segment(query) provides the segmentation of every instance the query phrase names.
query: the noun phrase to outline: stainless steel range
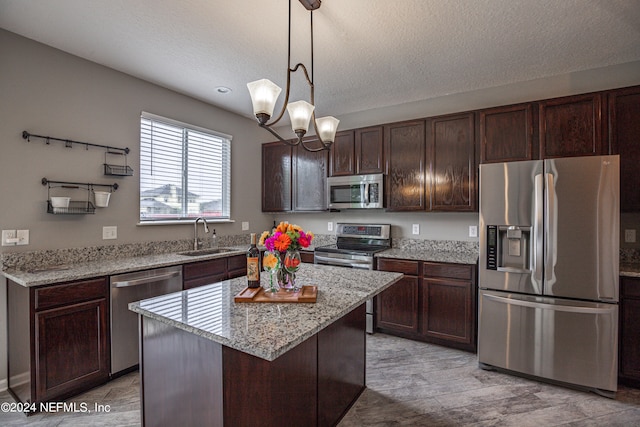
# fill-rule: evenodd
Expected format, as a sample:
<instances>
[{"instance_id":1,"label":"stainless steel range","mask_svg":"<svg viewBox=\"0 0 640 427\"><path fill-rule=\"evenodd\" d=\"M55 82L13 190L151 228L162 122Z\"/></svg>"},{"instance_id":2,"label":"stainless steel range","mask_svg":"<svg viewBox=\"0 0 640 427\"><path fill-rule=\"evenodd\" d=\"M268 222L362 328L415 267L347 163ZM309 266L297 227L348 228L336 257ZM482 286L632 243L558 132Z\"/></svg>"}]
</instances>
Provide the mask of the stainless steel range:
<instances>
[{"instance_id":1,"label":"stainless steel range","mask_svg":"<svg viewBox=\"0 0 640 427\"><path fill-rule=\"evenodd\" d=\"M336 233L337 241L335 245L320 246L315 248L314 257L316 264L321 264L373 270L374 266L374 254L387 249L391 247L390 224L371 224L337 223ZM366 329L368 333L373 333L374 308L373 300L368 300L366 304Z\"/></svg>"}]
</instances>

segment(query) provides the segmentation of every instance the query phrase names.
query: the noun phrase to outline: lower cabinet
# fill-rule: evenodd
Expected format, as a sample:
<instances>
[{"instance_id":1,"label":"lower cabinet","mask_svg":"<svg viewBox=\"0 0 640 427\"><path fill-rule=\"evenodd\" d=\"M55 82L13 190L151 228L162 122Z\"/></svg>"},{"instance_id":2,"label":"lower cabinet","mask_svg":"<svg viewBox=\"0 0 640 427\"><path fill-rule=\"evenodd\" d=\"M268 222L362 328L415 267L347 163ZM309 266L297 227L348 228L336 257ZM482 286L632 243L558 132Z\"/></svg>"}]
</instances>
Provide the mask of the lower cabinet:
<instances>
[{"instance_id":1,"label":"lower cabinet","mask_svg":"<svg viewBox=\"0 0 640 427\"><path fill-rule=\"evenodd\" d=\"M620 281L621 287L620 313L619 320L619 378L620 382L635 386L640 386L640 279L626 277L622 277Z\"/></svg>"},{"instance_id":2,"label":"lower cabinet","mask_svg":"<svg viewBox=\"0 0 640 427\"><path fill-rule=\"evenodd\" d=\"M109 289L107 278L95 279L34 288L27 288L9 281L7 291L9 312L8 319L8 341L9 389L20 401L35 403L63 399L89 389L108 380L110 368L109 307Z\"/></svg>"},{"instance_id":3,"label":"lower cabinet","mask_svg":"<svg viewBox=\"0 0 640 427\"><path fill-rule=\"evenodd\" d=\"M476 265L452 264L378 258L378 270L400 272L405 274L404 278L377 296L376 311L376 328L382 332L475 352L476 344Z\"/></svg>"},{"instance_id":4,"label":"lower cabinet","mask_svg":"<svg viewBox=\"0 0 640 427\"><path fill-rule=\"evenodd\" d=\"M185 290L229 279L246 275L246 256L241 254L223 258L219 258L186 264L183 267L183 289Z\"/></svg>"}]
</instances>

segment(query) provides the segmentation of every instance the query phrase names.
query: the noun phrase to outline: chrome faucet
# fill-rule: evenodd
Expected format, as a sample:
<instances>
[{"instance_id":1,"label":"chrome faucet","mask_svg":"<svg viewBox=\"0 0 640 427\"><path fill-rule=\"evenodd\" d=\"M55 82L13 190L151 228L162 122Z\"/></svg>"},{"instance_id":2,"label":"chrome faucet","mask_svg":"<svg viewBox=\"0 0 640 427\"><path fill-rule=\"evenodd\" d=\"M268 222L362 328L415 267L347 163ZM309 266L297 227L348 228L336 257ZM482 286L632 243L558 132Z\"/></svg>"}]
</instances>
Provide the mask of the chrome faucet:
<instances>
[{"instance_id":1,"label":"chrome faucet","mask_svg":"<svg viewBox=\"0 0 640 427\"><path fill-rule=\"evenodd\" d=\"M198 238L197 231L197 223L202 219L205 233L209 232L208 226L206 220L202 217L197 217L194 223L194 250L198 250L199 248Z\"/></svg>"}]
</instances>

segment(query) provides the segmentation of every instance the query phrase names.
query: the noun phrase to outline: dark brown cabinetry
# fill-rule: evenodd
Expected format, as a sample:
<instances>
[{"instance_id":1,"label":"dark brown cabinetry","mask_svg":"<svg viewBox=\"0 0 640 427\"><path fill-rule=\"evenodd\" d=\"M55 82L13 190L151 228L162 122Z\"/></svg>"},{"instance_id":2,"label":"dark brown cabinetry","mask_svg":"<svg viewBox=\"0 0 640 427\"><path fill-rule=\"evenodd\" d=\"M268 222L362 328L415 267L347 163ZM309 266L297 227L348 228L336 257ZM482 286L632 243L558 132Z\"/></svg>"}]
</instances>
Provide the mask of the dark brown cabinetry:
<instances>
[{"instance_id":1,"label":"dark brown cabinetry","mask_svg":"<svg viewBox=\"0 0 640 427\"><path fill-rule=\"evenodd\" d=\"M539 101L539 123L540 159L566 157L596 155L606 154L606 144L603 144L602 117L602 93L596 93L587 94Z\"/></svg>"},{"instance_id":2,"label":"dark brown cabinetry","mask_svg":"<svg viewBox=\"0 0 640 427\"><path fill-rule=\"evenodd\" d=\"M411 336L418 332L418 295L420 268L419 263L414 261L396 260L382 258L378 260L378 270L404 273L405 275L402 279L378 295L376 299L376 326L381 329Z\"/></svg>"},{"instance_id":3,"label":"dark brown cabinetry","mask_svg":"<svg viewBox=\"0 0 640 427\"><path fill-rule=\"evenodd\" d=\"M301 250L300 252L301 260L302 262L309 263L314 263L314 252L312 251L307 251Z\"/></svg>"},{"instance_id":4,"label":"dark brown cabinetry","mask_svg":"<svg viewBox=\"0 0 640 427\"><path fill-rule=\"evenodd\" d=\"M421 319L421 333L432 342L451 346L470 351L475 351L476 338L475 334L476 316L475 303L476 299L475 278L475 266L452 264L444 264L425 262L423 266L423 280L421 286L421 305L423 315Z\"/></svg>"},{"instance_id":5,"label":"dark brown cabinetry","mask_svg":"<svg viewBox=\"0 0 640 427\"><path fill-rule=\"evenodd\" d=\"M378 295L376 306L376 328L382 332L475 352L476 348L476 265L470 265L424 262L409 260L397 260L378 258L378 270L400 272L406 274L403 279Z\"/></svg>"},{"instance_id":6,"label":"dark brown cabinetry","mask_svg":"<svg viewBox=\"0 0 640 427\"><path fill-rule=\"evenodd\" d=\"M218 282L229 279L246 275L246 255L236 255L225 258L218 258L210 260L185 264L183 267L183 289L189 289Z\"/></svg>"},{"instance_id":7,"label":"dark brown cabinetry","mask_svg":"<svg viewBox=\"0 0 640 427\"><path fill-rule=\"evenodd\" d=\"M620 281L621 285L620 319L619 324L619 378L621 382L636 386L640 386L640 279L634 278L622 277Z\"/></svg>"},{"instance_id":8,"label":"dark brown cabinetry","mask_svg":"<svg viewBox=\"0 0 640 427\"><path fill-rule=\"evenodd\" d=\"M96 279L35 288L27 288L9 281L7 290L9 306L8 327L9 371L9 389L22 401L35 403L68 397L108 381L110 368L109 307L109 290L106 278ZM15 385L11 381L25 372L29 374L29 382Z\"/></svg>"},{"instance_id":9,"label":"dark brown cabinetry","mask_svg":"<svg viewBox=\"0 0 640 427\"><path fill-rule=\"evenodd\" d=\"M431 210L438 211L472 211L476 210L475 171L475 152L474 113L464 113L433 118L426 121L427 131L427 158L429 159L431 173L427 173L427 180L431 196Z\"/></svg>"},{"instance_id":10,"label":"dark brown cabinetry","mask_svg":"<svg viewBox=\"0 0 640 427\"><path fill-rule=\"evenodd\" d=\"M292 207L292 147L280 142L262 144L262 212L279 212L290 211Z\"/></svg>"},{"instance_id":11,"label":"dark brown cabinetry","mask_svg":"<svg viewBox=\"0 0 640 427\"><path fill-rule=\"evenodd\" d=\"M640 170L640 122L640 86L610 91L608 100L609 136L612 154L620 154L620 208L622 212L636 212L640 211Z\"/></svg>"},{"instance_id":12,"label":"dark brown cabinetry","mask_svg":"<svg viewBox=\"0 0 640 427\"><path fill-rule=\"evenodd\" d=\"M421 120L391 124L384 127L384 148L386 183L386 207L388 211L410 211L425 210L430 208L430 196L427 192L428 187L425 182L426 174L426 167L425 122Z\"/></svg>"},{"instance_id":13,"label":"dark brown cabinetry","mask_svg":"<svg viewBox=\"0 0 640 427\"><path fill-rule=\"evenodd\" d=\"M482 110L478 112L479 128L479 137L480 159L481 163L487 163L530 160L534 159L533 133L534 128L533 106L530 102L526 104L512 105Z\"/></svg>"},{"instance_id":14,"label":"dark brown cabinetry","mask_svg":"<svg viewBox=\"0 0 640 427\"><path fill-rule=\"evenodd\" d=\"M355 131L344 131L336 134L336 138L331 150L331 159L330 176L338 176L362 174L375 174L384 172L383 154L383 126L374 126L372 127L356 129Z\"/></svg>"},{"instance_id":15,"label":"dark brown cabinetry","mask_svg":"<svg viewBox=\"0 0 640 427\"><path fill-rule=\"evenodd\" d=\"M327 209L326 195L326 182L329 159L327 150L323 150L315 152L310 152L299 145L294 148L293 165L293 211L324 211ZM316 139L310 140L307 144L311 147L320 146L320 142Z\"/></svg>"}]
</instances>

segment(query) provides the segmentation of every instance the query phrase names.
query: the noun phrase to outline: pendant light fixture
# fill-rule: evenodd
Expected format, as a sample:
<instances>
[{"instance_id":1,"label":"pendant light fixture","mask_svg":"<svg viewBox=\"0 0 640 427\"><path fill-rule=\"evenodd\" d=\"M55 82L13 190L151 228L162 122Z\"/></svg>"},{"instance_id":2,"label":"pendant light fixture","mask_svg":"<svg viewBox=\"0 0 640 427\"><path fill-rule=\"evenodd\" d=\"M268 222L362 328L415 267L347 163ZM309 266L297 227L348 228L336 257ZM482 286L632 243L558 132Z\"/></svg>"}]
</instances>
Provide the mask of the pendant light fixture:
<instances>
[{"instance_id":1,"label":"pendant light fixture","mask_svg":"<svg viewBox=\"0 0 640 427\"><path fill-rule=\"evenodd\" d=\"M254 113L258 121L259 126L267 130L279 140L289 145L294 146L300 145L308 151L314 152L324 150L329 150L334 140L339 120L331 116L315 119L313 71L313 10L320 8L320 0L300 0L304 7L310 11L311 49L311 78L304 64L300 63L291 68L291 0L289 0L288 54L288 64L286 88L284 103L276 119L270 122L277 99L282 89L268 79L261 79L247 84L251 97ZM309 102L303 101L289 102L291 75L299 69L303 71L310 93ZM289 114L292 128L297 137L295 141L285 140L272 128L283 116L286 109ZM308 147L302 139L308 130L310 121L312 122L315 132L321 143L322 147L312 148Z\"/></svg>"}]
</instances>

